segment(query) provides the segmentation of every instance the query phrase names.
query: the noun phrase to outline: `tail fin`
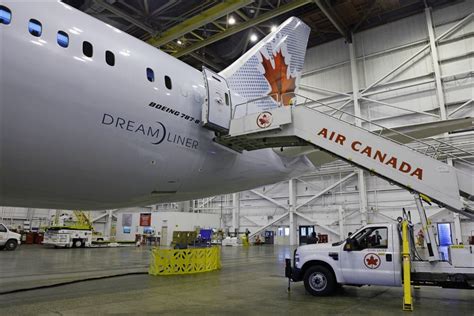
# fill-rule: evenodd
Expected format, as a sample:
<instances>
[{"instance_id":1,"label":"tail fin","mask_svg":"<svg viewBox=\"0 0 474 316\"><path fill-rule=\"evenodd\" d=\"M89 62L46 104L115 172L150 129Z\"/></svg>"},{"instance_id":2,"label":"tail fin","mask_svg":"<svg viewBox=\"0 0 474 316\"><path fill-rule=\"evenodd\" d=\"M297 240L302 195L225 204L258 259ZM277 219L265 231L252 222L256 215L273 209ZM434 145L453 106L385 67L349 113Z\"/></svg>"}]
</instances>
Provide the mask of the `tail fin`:
<instances>
[{"instance_id":1,"label":"tail fin","mask_svg":"<svg viewBox=\"0 0 474 316\"><path fill-rule=\"evenodd\" d=\"M310 28L299 19L292 16L282 24L273 32L268 35L227 68L219 74L226 79L228 84L232 92L244 98L243 102L268 95L272 97L258 102L258 107L273 107L277 104L290 105L294 103L295 91L298 85L303 67L307 44L310 32Z\"/></svg>"}]
</instances>

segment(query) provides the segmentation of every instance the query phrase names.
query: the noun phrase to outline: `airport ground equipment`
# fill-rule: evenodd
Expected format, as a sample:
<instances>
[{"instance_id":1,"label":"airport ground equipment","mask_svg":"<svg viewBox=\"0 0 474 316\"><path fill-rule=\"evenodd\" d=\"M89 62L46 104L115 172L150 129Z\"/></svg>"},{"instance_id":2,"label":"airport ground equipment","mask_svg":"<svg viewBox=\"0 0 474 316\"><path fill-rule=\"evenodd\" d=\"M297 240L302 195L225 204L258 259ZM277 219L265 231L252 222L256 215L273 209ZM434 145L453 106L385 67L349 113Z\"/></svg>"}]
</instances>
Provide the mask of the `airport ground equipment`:
<instances>
[{"instance_id":1,"label":"airport ground equipment","mask_svg":"<svg viewBox=\"0 0 474 316\"><path fill-rule=\"evenodd\" d=\"M353 234L347 239L330 245L326 244L307 245L298 247L295 251L292 259L286 259L285 275L293 282L303 281L306 289L311 294L317 296L331 295L339 285L351 285L360 286L364 285L403 286L404 291L403 302L403 310L409 311L413 310L413 303L411 292L411 285L420 285L439 286L445 288L474 289L474 245L451 245L448 249L448 257L446 261L431 261L421 257L414 246L413 227L405 211L403 218L399 218L399 224L372 224L364 226ZM434 251L439 251L435 243Z\"/></svg>"},{"instance_id":2,"label":"airport ground equipment","mask_svg":"<svg viewBox=\"0 0 474 316\"><path fill-rule=\"evenodd\" d=\"M412 192L422 194L441 206L474 219L474 211L467 200L474 201L474 188L471 175L436 159L440 156L462 160L467 164L473 164L469 161L440 150L441 145L446 143L440 141L436 146L416 139L410 136L376 124L339 109L322 104L317 107L311 107L307 104L319 105L315 101L303 96L297 96L305 101L292 106L280 106L274 102L272 107L267 106L272 103L266 100L267 109L257 105L265 100L259 98L234 107L229 114L228 132L223 132L224 128L216 129L218 134L215 141L238 152L269 148L283 148L297 146L311 146L368 171ZM427 148L423 151L407 146L411 142L420 142ZM210 104L209 112L215 111ZM276 97L267 96L272 100ZM465 119L472 122L472 118Z\"/></svg>"},{"instance_id":3,"label":"airport ground equipment","mask_svg":"<svg viewBox=\"0 0 474 316\"><path fill-rule=\"evenodd\" d=\"M397 224L372 224L363 227L352 235L349 239L331 245L325 244L317 244L301 246L295 250L291 267L287 266L286 275L295 282L304 281L307 291L316 296L328 295L333 293L337 284L346 285L367 285L402 286L403 272L409 270L412 285L426 285L439 286L447 288L459 288L472 289L474 285L474 262L473 245L453 245L449 247L449 261L440 261L432 262L418 258L414 249L410 247L408 258L411 266L405 266L406 260L401 261L407 254L406 249L402 249L402 238ZM382 243L377 244L371 244L370 237L374 236L375 231L384 231Z\"/></svg>"},{"instance_id":4,"label":"airport ground equipment","mask_svg":"<svg viewBox=\"0 0 474 316\"><path fill-rule=\"evenodd\" d=\"M404 301L403 310L412 310L411 284L430 285L460 288L472 288L474 281L474 256L472 246L455 245L449 247L449 261L441 261L432 226L428 222L422 201L435 202L440 206L474 219L474 212L469 202L474 200L474 189L471 175L443 162L438 158L454 158L472 166L471 161L440 150L446 142L434 139L435 145L385 127L309 98L291 93L291 103L278 102L285 99L283 95L266 96L231 107L222 102L214 102L210 92L205 103L207 119L205 127L216 131L215 141L235 151L239 152L270 148L283 151L285 147L313 146L314 150L325 152L400 186L414 194L416 205L420 216L428 250L428 258L420 258L409 244L409 218L405 217L399 224L375 224L365 226L345 240L331 245L323 244L300 246L295 252L291 268L291 260L287 260L286 275L294 281L303 281L307 291L314 295L329 295L335 290L338 284L400 286L405 282ZM217 90L215 81L207 80L209 91ZM423 150L405 145L416 142L421 143ZM472 124L473 118L465 118L467 125Z\"/></svg>"},{"instance_id":5,"label":"airport ground equipment","mask_svg":"<svg viewBox=\"0 0 474 316\"><path fill-rule=\"evenodd\" d=\"M94 241L104 241L104 237L94 233L93 227L86 212L77 210L73 211L76 221L70 222L65 222L64 225L54 225L46 228L43 243L45 245L69 248L91 247Z\"/></svg>"},{"instance_id":6,"label":"airport ground equipment","mask_svg":"<svg viewBox=\"0 0 474 316\"><path fill-rule=\"evenodd\" d=\"M93 231L86 229L77 229L66 227L48 227L45 232L43 243L43 245L46 245L58 247L72 248L89 247L92 245L93 239Z\"/></svg>"},{"instance_id":7,"label":"airport ground equipment","mask_svg":"<svg viewBox=\"0 0 474 316\"><path fill-rule=\"evenodd\" d=\"M0 250L6 249L5 250L11 251L16 250L17 246L21 244L21 235L17 233L13 232L8 229L6 225L0 223Z\"/></svg>"}]
</instances>

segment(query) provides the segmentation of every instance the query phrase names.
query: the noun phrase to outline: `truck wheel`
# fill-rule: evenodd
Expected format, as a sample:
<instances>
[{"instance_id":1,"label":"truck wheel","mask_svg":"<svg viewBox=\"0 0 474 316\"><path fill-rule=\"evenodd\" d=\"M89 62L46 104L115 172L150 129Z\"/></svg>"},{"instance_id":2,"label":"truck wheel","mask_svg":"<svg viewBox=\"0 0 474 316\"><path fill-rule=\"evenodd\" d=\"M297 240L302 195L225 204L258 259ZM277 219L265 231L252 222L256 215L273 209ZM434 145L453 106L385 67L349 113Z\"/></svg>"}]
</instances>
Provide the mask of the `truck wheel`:
<instances>
[{"instance_id":1,"label":"truck wheel","mask_svg":"<svg viewBox=\"0 0 474 316\"><path fill-rule=\"evenodd\" d=\"M80 248L82 245L82 241L79 239L75 240L73 242L73 247L78 248Z\"/></svg>"},{"instance_id":2,"label":"truck wheel","mask_svg":"<svg viewBox=\"0 0 474 316\"><path fill-rule=\"evenodd\" d=\"M336 287L336 281L334 276L332 272L324 266L320 266L316 265L311 267L305 272L304 279L304 284L307 291L311 294L315 296L325 296L329 295L333 293Z\"/></svg>"},{"instance_id":3,"label":"truck wheel","mask_svg":"<svg viewBox=\"0 0 474 316\"><path fill-rule=\"evenodd\" d=\"M19 243L15 240L8 240L6 244L5 245L5 249L8 251L12 251L16 249L18 244Z\"/></svg>"}]
</instances>

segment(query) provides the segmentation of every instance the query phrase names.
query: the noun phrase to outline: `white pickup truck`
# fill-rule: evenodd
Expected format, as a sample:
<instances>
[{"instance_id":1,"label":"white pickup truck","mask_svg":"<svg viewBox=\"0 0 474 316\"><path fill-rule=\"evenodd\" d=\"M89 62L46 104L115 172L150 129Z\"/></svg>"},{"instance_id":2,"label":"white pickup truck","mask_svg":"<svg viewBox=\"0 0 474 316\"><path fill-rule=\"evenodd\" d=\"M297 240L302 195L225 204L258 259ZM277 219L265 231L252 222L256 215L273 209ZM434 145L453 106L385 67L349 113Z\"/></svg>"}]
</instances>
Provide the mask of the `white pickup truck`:
<instances>
[{"instance_id":1,"label":"white pickup truck","mask_svg":"<svg viewBox=\"0 0 474 316\"><path fill-rule=\"evenodd\" d=\"M300 246L295 250L293 260L286 259L285 275L295 282L304 281L305 288L311 294L317 296L331 295L337 287L343 285L354 285L358 286L367 285L402 286L402 272L401 235L397 224L371 224L360 229L346 240L332 244L316 244ZM432 262L414 259L415 255L412 255L411 272L412 285L431 285L455 288L473 288L474 280L474 246L455 245L448 248L449 260Z\"/></svg>"},{"instance_id":2,"label":"white pickup truck","mask_svg":"<svg viewBox=\"0 0 474 316\"><path fill-rule=\"evenodd\" d=\"M0 250L7 249L5 250L11 251L15 250L17 247L21 242L21 235L17 233L10 231L5 225L0 223Z\"/></svg>"}]
</instances>

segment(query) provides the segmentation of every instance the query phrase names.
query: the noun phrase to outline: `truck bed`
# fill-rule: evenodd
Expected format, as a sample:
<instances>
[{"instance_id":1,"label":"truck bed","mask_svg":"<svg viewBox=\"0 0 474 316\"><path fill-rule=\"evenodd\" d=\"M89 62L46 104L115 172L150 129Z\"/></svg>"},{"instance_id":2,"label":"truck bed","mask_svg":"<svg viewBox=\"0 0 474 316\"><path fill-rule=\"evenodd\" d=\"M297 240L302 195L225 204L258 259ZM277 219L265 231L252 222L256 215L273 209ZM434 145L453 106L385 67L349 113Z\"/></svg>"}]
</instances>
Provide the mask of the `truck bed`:
<instances>
[{"instance_id":1,"label":"truck bed","mask_svg":"<svg viewBox=\"0 0 474 316\"><path fill-rule=\"evenodd\" d=\"M474 261L473 246L456 245L449 247L449 261L439 261L435 262L423 261L412 261L412 281L414 284L425 285L435 285L444 287L461 288L473 288L474 284L474 268L473 263Z\"/></svg>"}]
</instances>

